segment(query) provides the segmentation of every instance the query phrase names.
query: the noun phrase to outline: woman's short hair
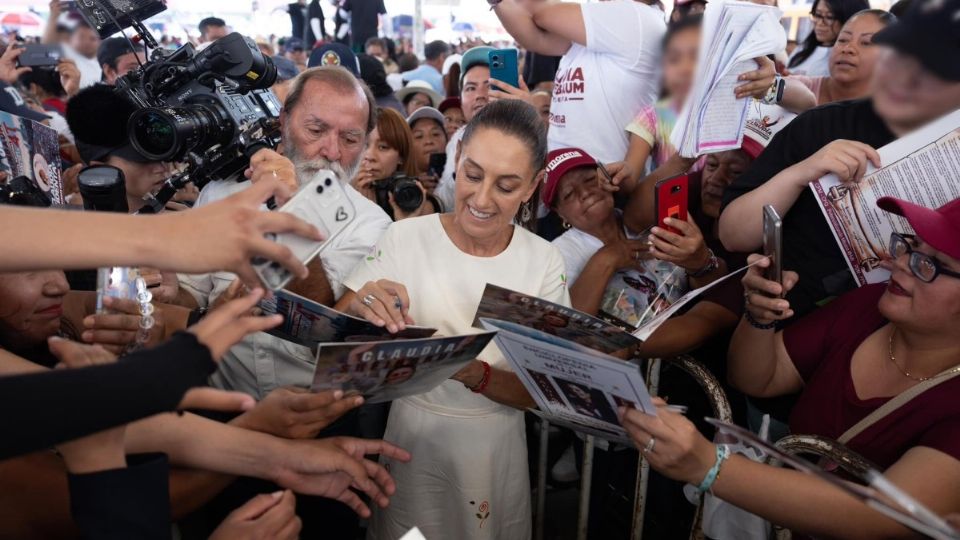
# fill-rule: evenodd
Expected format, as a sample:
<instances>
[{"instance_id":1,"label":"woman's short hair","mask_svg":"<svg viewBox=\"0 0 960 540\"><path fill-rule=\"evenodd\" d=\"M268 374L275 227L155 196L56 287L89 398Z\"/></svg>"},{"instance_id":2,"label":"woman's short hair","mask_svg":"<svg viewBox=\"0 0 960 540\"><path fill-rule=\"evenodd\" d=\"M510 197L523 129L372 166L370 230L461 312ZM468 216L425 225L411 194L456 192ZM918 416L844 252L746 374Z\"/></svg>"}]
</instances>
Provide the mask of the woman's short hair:
<instances>
[{"instance_id":1,"label":"woman's short hair","mask_svg":"<svg viewBox=\"0 0 960 540\"><path fill-rule=\"evenodd\" d=\"M401 169L404 174L410 177L415 177L419 175L414 154L413 135L405 119L396 110L389 108L378 108L376 115L376 125L381 141L397 151L402 161Z\"/></svg>"},{"instance_id":2,"label":"woman's short hair","mask_svg":"<svg viewBox=\"0 0 960 540\"><path fill-rule=\"evenodd\" d=\"M536 172L544 168L547 154L546 129L537 110L526 102L508 99L495 101L484 107L466 126L462 140L463 146L467 145L474 134L481 129L493 129L514 137L518 139L523 143L530 154L532 166Z\"/></svg>"}]
</instances>

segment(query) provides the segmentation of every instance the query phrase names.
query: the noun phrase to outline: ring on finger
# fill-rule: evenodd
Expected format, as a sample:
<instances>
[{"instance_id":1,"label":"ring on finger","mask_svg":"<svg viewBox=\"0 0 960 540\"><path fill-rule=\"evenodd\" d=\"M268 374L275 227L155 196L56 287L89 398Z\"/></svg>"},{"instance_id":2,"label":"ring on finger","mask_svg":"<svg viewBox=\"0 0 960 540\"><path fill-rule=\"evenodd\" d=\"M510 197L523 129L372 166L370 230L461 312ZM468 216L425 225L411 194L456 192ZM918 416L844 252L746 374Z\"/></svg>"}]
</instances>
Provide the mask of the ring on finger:
<instances>
[{"instance_id":1,"label":"ring on finger","mask_svg":"<svg viewBox=\"0 0 960 540\"><path fill-rule=\"evenodd\" d=\"M643 449L643 453L646 454L651 453L653 452L655 447L656 441L655 437L651 436L650 440L649 441Z\"/></svg>"},{"instance_id":2,"label":"ring on finger","mask_svg":"<svg viewBox=\"0 0 960 540\"><path fill-rule=\"evenodd\" d=\"M361 299L361 303L368 307L372 305L373 301L377 299L376 298L373 294L367 294Z\"/></svg>"}]
</instances>

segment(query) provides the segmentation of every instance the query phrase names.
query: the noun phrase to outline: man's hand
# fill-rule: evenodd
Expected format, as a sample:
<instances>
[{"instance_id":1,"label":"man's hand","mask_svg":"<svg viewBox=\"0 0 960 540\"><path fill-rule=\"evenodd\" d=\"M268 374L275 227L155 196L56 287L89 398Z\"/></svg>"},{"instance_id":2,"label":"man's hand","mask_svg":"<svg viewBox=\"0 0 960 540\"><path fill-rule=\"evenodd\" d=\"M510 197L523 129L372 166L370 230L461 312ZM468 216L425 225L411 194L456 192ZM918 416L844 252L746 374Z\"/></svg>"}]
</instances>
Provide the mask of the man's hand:
<instances>
[{"instance_id":1,"label":"man's hand","mask_svg":"<svg viewBox=\"0 0 960 540\"><path fill-rule=\"evenodd\" d=\"M297 540L302 524L295 512L295 495L289 490L267 494L258 495L231 513L211 535L208 540Z\"/></svg>"},{"instance_id":2,"label":"man's hand","mask_svg":"<svg viewBox=\"0 0 960 540\"><path fill-rule=\"evenodd\" d=\"M284 447L274 454L278 461L272 468L276 471L273 482L302 494L321 496L337 500L349 506L359 515L365 518L371 515L370 510L351 488L366 493L380 508L389 505L389 498L396 490L395 483L385 467L363 456L378 454L397 461L406 462L412 458L408 452L385 441L360 439L347 437L334 437L317 440L283 441Z\"/></svg>"},{"instance_id":3,"label":"man's hand","mask_svg":"<svg viewBox=\"0 0 960 540\"><path fill-rule=\"evenodd\" d=\"M145 281L152 295L154 301L162 303L173 304L178 296L179 290L179 281L176 273L172 272L158 270L153 268L141 267L140 272L141 276Z\"/></svg>"},{"instance_id":4,"label":"man's hand","mask_svg":"<svg viewBox=\"0 0 960 540\"><path fill-rule=\"evenodd\" d=\"M56 69L60 76L61 84L65 91L68 97L73 97L80 89L81 73L73 60L67 59L61 59Z\"/></svg>"},{"instance_id":5,"label":"man's hand","mask_svg":"<svg viewBox=\"0 0 960 540\"><path fill-rule=\"evenodd\" d=\"M17 60L24 51L24 48L10 44L0 58L0 80L14 86L20 76L33 70L29 67L17 67Z\"/></svg>"},{"instance_id":6,"label":"man's hand","mask_svg":"<svg viewBox=\"0 0 960 540\"><path fill-rule=\"evenodd\" d=\"M266 433L289 439L311 439L316 437L318 433L349 411L363 404L363 398L359 396L344 397L342 390L314 393L304 389L290 387L283 387L272 391L251 410L236 418L232 423L243 428Z\"/></svg>"},{"instance_id":7,"label":"man's hand","mask_svg":"<svg viewBox=\"0 0 960 540\"><path fill-rule=\"evenodd\" d=\"M300 186L296 176L296 170L293 164L289 159L270 149L262 149L254 154L250 160L250 166L244 173L245 177L256 183L266 179L277 179L290 189L290 193L295 193ZM278 194L275 198L278 206L285 204L291 197Z\"/></svg>"}]
</instances>

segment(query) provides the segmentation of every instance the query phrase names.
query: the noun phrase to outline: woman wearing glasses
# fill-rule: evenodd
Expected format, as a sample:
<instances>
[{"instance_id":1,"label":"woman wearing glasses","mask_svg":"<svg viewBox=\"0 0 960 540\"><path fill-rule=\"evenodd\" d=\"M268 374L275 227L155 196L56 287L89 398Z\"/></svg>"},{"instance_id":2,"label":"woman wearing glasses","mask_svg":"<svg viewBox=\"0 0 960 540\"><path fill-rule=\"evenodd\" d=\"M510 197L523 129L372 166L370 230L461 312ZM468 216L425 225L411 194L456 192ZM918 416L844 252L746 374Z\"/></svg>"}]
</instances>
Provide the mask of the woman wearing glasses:
<instances>
[{"instance_id":1,"label":"woman wearing glasses","mask_svg":"<svg viewBox=\"0 0 960 540\"><path fill-rule=\"evenodd\" d=\"M765 260L749 270L743 281L746 292L746 312L731 341L728 376L733 385L750 396L769 397L801 393L790 419L792 433L819 435L836 440L846 438L846 446L877 466L892 482L940 515L960 512L960 402L955 398L960 390L960 199L933 211L892 197L879 200L880 208L904 217L917 235L892 234L889 257L882 266L891 272L890 282L864 286L842 296L784 330L776 331L773 324L792 315L789 303L778 296L798 282L797 273L785 272L783 285L762 278ZM908 531L822 480L789 470L777 469L736 456L727 457L725 451L703 438L685 417L662 409L656 418L632 410L621 412L624 424L653 467L676 479L709 488L717 496L773 522L816 537L869 538L915 537ZM869 424L856 435L850 428Z\"/></svg>"},{"instance_id":2,"label":"woman wearing glasses","mask_svg":"<svg viewBox=\"0 0 960 540\"><path fill-rule=\"evenodd\" d=\"M789 58L787 66L790 74L823 77L829 76L829 64L830 50L834 45L844 24L856 13L871 8L866 0L815 0L809 17L813 23L813 29Z\"/></svg>"}]
</instances>

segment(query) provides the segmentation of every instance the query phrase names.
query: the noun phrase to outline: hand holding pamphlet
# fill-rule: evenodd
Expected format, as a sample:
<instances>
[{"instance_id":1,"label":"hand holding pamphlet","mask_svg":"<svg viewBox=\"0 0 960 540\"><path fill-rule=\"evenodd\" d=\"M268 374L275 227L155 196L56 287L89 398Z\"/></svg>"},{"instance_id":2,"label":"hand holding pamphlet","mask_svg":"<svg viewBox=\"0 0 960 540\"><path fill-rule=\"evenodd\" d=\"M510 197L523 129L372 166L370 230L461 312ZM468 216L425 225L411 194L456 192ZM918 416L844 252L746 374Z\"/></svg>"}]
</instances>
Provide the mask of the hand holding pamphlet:
<instances>
[{"instance_id":1,"label":"hand holding pamphlet","mask_svg":"<svg viewBox=\"0 0 960 540\"><path fill-rule=\"evenodd\" d=\"M493 337L493 332L457 336L358 343L344 343L322 344L318 347L312 390L317 392L327 390L341 390L348 394L361 394L368 403L378 403L428 392L455 374L479 355Z\"/></svg>"},{"instance_id":2,"label":"hand holding pamphlet","mask_svg":"<svg viewBox=\"0 0 960 540\"><path fill-rule=\"evenodd\" d=\"M436 333L436 329L413 326L408 326L405 330L391 335L386 328L377 326L365 320L345 314L286 290L280 290L275 293L274 298L261 301L259 308L267 315L278 313L284 316L283 324L267 332L294 343L313 348L323 343L358 342L380 341L399 339L412 339L429 337Z\"/></svg>"},{"instance_id":3,"label":"hand holding pamphlet","mask_svg":"<svg viewBox=\"0 0 960 540\"><path fill-rule=\"evenodd\" d=\"M890 273L880 267L881 261L888 256L887 248L891 232L909 234L913 232L906 220L877 208L876 201L884 196L890 196L934 209L960 197L960 110L951 113L877 150L883 167L878 170L868 163L866 173L859 183L843 183L834 175L829 175L809 184L859 286L887 281Z\"/></svg>"},{"instance_id":4,"label":"hand holding pamphlet","mask_svg":"<svg viewBox=\"0 0 960 540\"><path fill-rule=\"evenodd\" d=\"M746 2L714 0L707 4L704 16L702 38L694 84L679 116L670 139L682 157L696 157L703 154L739 148L742 143L745 123L751 98L737 98L735 92L740 74L757 69L755 58L783 51L786 45L786 36L780 24L781 12L775 7Z\"/></svg>"}]
</instances>

